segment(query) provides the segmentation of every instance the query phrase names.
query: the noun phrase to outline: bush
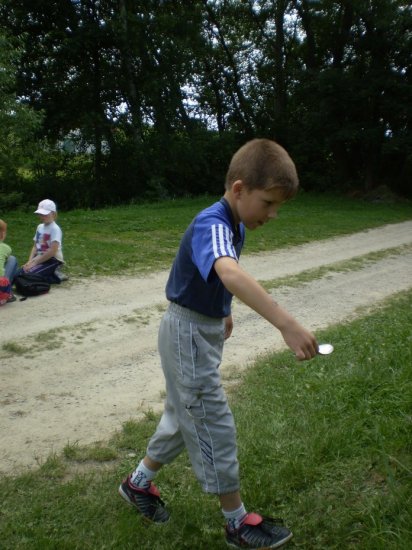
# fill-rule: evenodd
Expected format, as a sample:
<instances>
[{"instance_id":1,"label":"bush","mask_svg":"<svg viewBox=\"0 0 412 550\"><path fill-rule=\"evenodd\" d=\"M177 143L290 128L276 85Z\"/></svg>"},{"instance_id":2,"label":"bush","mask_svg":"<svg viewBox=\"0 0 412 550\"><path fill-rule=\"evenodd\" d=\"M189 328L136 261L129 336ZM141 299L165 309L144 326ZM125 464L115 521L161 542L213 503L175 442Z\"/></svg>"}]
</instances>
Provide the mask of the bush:
<instances>
[{"instance_id":1,"label":"bush","mask_svg":"<svg viewBox=\"0 0 412 550\"><path fill-rule=\"evenodd\" d=\"M24 192L11 192L9 193L0 193L0 211L7 211L20 209L24 209L27 205L25 201Z\"/></svg>"}]
</instances>

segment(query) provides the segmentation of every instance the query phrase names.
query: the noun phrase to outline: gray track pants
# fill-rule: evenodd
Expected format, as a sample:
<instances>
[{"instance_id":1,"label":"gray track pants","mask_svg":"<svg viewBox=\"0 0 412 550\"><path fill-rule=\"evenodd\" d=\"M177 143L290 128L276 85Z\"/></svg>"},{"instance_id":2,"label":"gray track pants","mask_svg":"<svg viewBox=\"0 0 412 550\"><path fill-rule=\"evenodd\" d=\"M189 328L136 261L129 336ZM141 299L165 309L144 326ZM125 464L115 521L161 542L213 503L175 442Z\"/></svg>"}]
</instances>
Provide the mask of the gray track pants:
<instances>
[{"instance_id":1,"label":"gray track pants","mask_svg":"<svg viewBox=\"0 0 412 550\"><path fill-rule=\"evenodd\" d=\"M171 303L162 320L159 331L159 350L166 383L167 394L164 411L156 431L149 442L147 452L151 459L163 464L170 463L186 446L194 472L206 493L225 494L239 490L239 471L237 457L236 432L233 417L221 384L219 369L223 350L224 334L223 320L210 318Z\"/></svg>"}]
</instances>

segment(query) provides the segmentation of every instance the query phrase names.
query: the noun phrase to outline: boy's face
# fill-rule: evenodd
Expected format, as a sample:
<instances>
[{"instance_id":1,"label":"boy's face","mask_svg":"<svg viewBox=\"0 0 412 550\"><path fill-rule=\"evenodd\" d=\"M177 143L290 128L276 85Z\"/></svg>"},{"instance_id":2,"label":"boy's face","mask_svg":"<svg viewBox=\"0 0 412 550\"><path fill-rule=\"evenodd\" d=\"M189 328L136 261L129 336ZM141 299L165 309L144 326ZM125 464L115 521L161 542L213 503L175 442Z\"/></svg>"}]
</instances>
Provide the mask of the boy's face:
<instances>
[{"instance_id":1,"label":"boy's face","mask_svg":"<svg viewBox=\"0 0 412 550\"><path fill-rule=\"evenodd\" d=\"M276 218L280 206L285 202L284 195L281 190L277 188L267 189L257 189L249 190L244 186L242 182L238 182L242 185L236 192L236 205L238 218L248 229L253 230L261 226L271 220Z\"/></svg>"},{"instance_id":2,"label":"boy's face","mask_svg":"<svg viewBox=\"0 0 412 550\"><path fill-rule=\"evenodd\" d=\"M41 223L43 223L47 225L54 221L54 216L55 216L54 212L50 212L50 213L46 215L42 214L37 214L41 221Z\"/></svg>"}]
</instances>

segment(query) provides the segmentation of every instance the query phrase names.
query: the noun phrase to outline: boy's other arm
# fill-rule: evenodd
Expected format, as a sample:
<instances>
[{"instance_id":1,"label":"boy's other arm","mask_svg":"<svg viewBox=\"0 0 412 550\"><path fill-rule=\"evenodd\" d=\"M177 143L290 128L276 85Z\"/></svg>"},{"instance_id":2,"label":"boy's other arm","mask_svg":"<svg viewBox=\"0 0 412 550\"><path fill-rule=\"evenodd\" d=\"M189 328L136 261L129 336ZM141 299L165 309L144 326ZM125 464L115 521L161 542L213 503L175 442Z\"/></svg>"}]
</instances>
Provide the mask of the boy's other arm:
<instances>
[{"instance_id":1,"label":"boy's other arm","mask_svg":"<svg viewBox=\"0 0 412 550\"><path fill-rule=\"evenodd\" d=\"M37 249L35 243L32 247L32 248L29 255L28 261L22 266L23 270L27 271L33 265L32 262L37 252Z\"/></svg>"},{"instance_id":2,"label":"boy's other arm","mask_svg":"<svg viewBox=\"0 0 412 550\"><path fill-rule=\"evenodd\" d=\"M41 263L43 263L49 259L56 256L58 251L59 243L56 241L52 241L50 248L41 255L37 255L37 249L35 245L34 245L30 254L29 261L22 267L25 269L29 269Z\"/></svg>"},{"instance_id":3,"label":"boy's other arm","mask_svg":"<svg viewBox=\"0 0 412 550\"><path fill-rule=\"evenodd\" d=\"M32 247L31 251L29 256L28 263L34 258L37 253L37 249L35 243Z\"/></svg>"},{"instance_id":4,"label":"boy's other arm","mask_svg":"<svg viewBox=\"0 0 412 550\"><path fill-rule=\"evenodd\" d=\"M233 258L229 257L220 257L215 262L214 267L217 274L228 291L254 310L274 326L280 331L286 343L294 352L299 360L312 359L317 353L317 343L315 337L303 327L285 310L274 301L271 297L255 279L241 268Z\"/></svg>"},{"instance_id":5,"label":"boy's other arm","mask_svg":"<svg viewBox=\"0 0 412 550\"><path fill-rule=\"evenodd\" d=\"M225 327L224 338L225 340L229 338L231 336L233 329L233 320L232 315L229 315L229 316L225 318Z\"/></svg>"}]
</instances>

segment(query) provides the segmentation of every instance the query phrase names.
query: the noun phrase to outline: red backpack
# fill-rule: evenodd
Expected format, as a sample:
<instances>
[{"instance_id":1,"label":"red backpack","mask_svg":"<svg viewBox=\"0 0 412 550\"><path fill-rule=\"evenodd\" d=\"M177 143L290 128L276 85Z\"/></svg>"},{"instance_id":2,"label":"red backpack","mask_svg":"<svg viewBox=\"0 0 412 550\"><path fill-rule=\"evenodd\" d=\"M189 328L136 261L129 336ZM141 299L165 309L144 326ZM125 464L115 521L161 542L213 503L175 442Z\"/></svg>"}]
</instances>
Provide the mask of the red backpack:
<instances>
[{"instance_id":1,"label":"red backpack","mask_svg":"<svg viewBox=\"0 0 412 550\"><path fill-rule=\"evenodd\" d=\"M6 277L0 277L0 306L6 304L12 295L12 291L11 284L8 278Z\"/></svg>"}]
</instances>

